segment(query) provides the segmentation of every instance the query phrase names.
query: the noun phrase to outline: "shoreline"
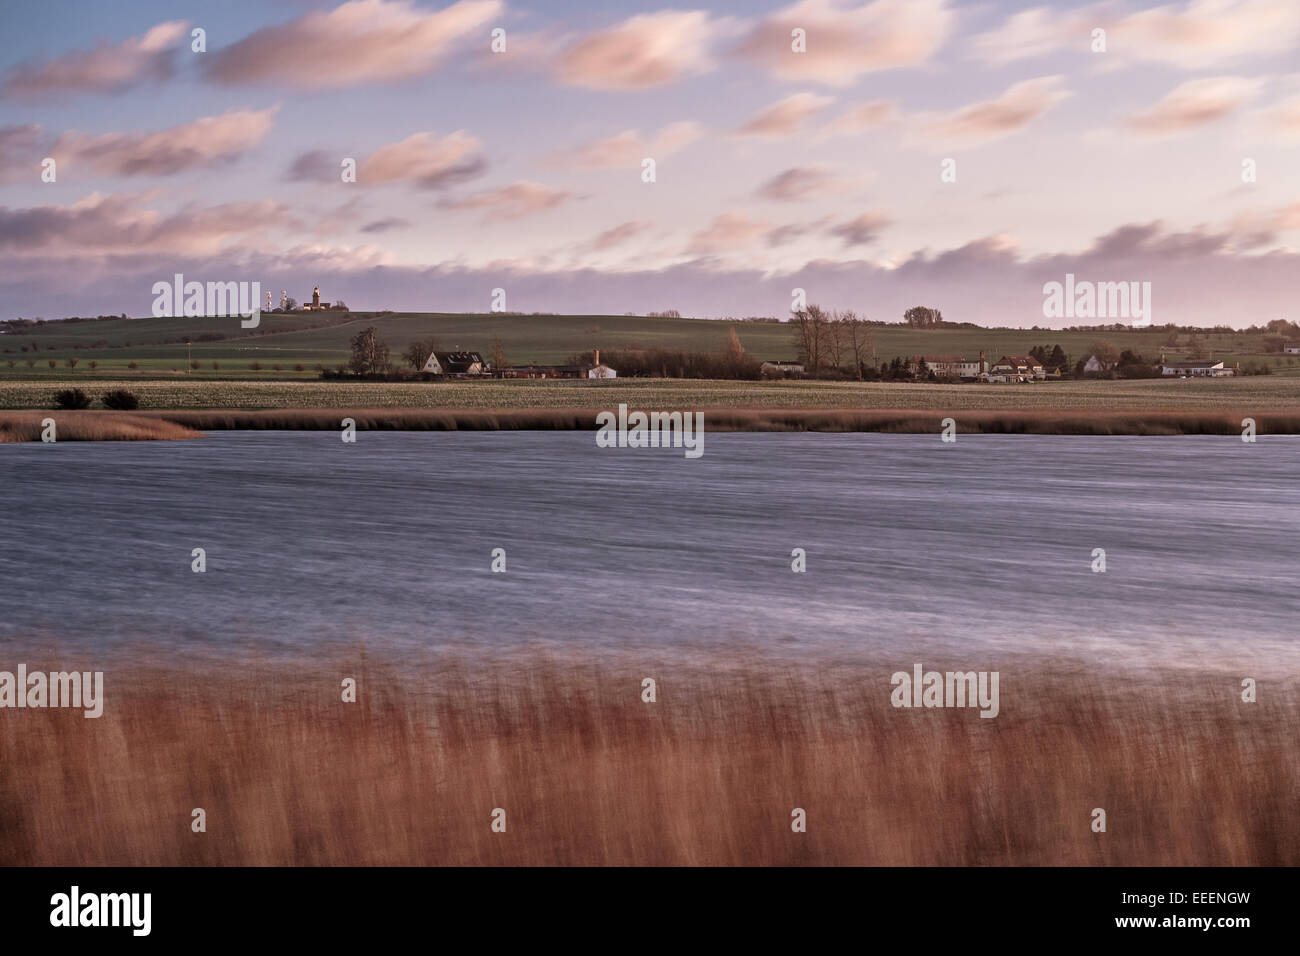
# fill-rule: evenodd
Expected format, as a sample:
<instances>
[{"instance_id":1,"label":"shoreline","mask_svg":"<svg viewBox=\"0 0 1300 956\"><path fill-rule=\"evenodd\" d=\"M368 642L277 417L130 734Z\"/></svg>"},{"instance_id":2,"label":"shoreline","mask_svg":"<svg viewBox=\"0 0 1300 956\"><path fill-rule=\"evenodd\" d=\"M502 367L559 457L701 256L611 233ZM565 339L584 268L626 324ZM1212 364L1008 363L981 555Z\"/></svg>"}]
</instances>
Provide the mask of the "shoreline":
<instances>
[{"instance_id":1,"label":"shoreline","mask_svg":"<svg viewBox=\"0 0 1300 956\"><path fill-rule=\"evenodd\" d=\"M203 432L231 430L340 430L343 418L354 419L357 431L494 431L537 430L596 431L596 416L610 407L593 406L588 408L493 408L471 409L377 408L192 409L120 412L96 410L0 411L0 443L42 441L42 421L50 417L56 422L58 441L172 440L202 437ZM953 418L957 434L1008 434L1117 436L1242 435L1244 418L1254 419L1258 435L1300 435L1300 412L1267 411L979 410L706 408L648 408L644 411L700 411L708 430L723 432L868 432L908 434L938 434L944 419Z\"/></svg>"}]
</instances>

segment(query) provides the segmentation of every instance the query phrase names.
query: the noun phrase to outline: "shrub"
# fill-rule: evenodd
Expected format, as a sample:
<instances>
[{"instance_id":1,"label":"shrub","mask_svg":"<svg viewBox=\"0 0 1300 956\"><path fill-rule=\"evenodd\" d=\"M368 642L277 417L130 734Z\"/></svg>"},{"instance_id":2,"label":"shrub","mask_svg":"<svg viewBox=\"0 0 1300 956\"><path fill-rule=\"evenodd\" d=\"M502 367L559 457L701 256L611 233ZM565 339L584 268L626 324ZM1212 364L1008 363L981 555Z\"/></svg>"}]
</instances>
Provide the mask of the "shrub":
<instances>
[{"instance_id":1,"label":"shrub","mask_svg":"<svg viewBox=\"0 0 1300 956\"><path fill-rule=\"evenodd\" d=\"M92 400L90 396L82 389L64 389L56 393L55 402L57 407L63 409L83 409L88 408Z\"/></svg>"},{"instance_id":2,"label":"shrub","mask_svg":"<svg viewBox=\"0 0 1300 956\"><path fill-rule=\"evenodd\" d=\"M256 371L260 371L262 368L262 364L258 361L253 361L249 366L251 370Z\"/></svg>"},{"instance_id":3,"label":"shrub","mask_svg":"<svg viewBox=\"0 0 1300 956\"><path fill-rule=\"evenodd\" d=\"M138 369L139 365L138 361L131 360L133 361L128 362L128 368L132 370Z\"/></svg>"},{"instance_id":4,"label":"shrub","mask_svg":"<svg viewBox=\"0 0 1300 956\"><path fill-rule=\"evenodd\" d=\"M139 406L139 401L134 394L126 390L114 390L104 394L101 399L105 408L116 410L136 410Z\"/></svg>"}]
</instances>

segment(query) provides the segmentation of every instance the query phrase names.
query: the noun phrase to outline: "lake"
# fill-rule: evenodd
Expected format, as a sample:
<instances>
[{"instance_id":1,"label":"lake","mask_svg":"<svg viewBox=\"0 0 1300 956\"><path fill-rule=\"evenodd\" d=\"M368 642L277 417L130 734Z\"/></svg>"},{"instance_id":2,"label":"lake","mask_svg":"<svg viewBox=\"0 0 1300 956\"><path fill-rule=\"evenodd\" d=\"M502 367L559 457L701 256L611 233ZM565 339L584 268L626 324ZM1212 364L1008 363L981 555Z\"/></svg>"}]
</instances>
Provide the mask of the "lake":
<instances>
[{"instance_id":1,"label":"lake","mask_svg":"<svg viewBox=\"0 0 1300 956\"><path fill-rule=\"evenodd\" d=\"M374 654L547 642L568 648L699 648L725 660L750 648L908 663L926 653L995 663L1002 653L1047 653L1117 664L1250 666L1262 672L1295 673L1300 599L1295 573L1300 552L1300 439L1266 436L1249 445L1234 437L963 436L946 445L936 435L707 433L704 457L688 461L680 449L598 449L590 432L363 432L349 445L334 432L241 432L179 442L25 444L0 447L6 502L0 553L0 640L94 652L147 643L164 659L187 651L296 653L362 638ZM806 549L807 573L791 573L793 548ZM506 573L490 571L493 548L506 550ZM193 548L206 549L206 573L191 571ZM1106 573L1092 571L1097 548L1105 549Z\"/></svg>"}]
</instances>

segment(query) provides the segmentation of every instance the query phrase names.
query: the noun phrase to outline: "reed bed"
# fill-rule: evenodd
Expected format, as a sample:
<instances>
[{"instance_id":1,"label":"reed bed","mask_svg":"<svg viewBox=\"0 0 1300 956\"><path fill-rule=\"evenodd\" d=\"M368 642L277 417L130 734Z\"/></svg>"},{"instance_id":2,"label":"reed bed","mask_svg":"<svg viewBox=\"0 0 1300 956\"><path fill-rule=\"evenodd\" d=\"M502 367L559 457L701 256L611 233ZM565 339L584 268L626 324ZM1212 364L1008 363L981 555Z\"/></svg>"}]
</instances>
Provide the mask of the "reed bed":
<instances>
[{"instance_id":1,"label":"reed bed","mask_svg":"<svg viewBox=\"0 0 1300 956\"><path fill-rule=\"evenodd\" d=\"M57 441L109 441L176 440L201 437L201 433L185 425L156 416L106 411L64 411L46 412L0 412L0 443L17 442L40 442L45 429L44 419L55 420L55 437Z\"/></svg>"},{"instance_id":2,"label":"reed bed","mask_svg":"<svg viewBox=\"0 0 1300 956\"><path fill-rule=\"evenodd\" d=\"M606 408L491 409L287 409L244 411L177 411L156 413L169 422L200 430L247 429L339 430L343 418L352 418L359 430L596 430L596 415ZM1259 434L1300 434L1300 413L1185 412L1075 412L1022 410L1018 411L966 411L953 413L958 433L1111 435L1241 435L1245 417L1254 418ZM908 410L810 410L707 408L702 410L706 429L714 431L780 431L938 433L945 413ZM669 407L655 410L687 410Z\"/></svg>"},{"instance_id":3,"label":"reed bed","mask_svg":"<svg viewBox=\"0 0 1300 956\"><path fill-rule=\"evenodd\" d=\"M1031 660L1001 667L1001 715L991 720L965 709L894 709L889 703L891 665L807 665L757 658L729 663L613 655L579 661L530 651L490 658L474 654L404 666L377 666L358 656L308 664L225 664L174 670L107 669L104 716L89 721L78 711L3 710L0 724L0 863L28 865L1295 865L1300 863L1300 700L1293 686L1264 685L1258 704L1240 702L1237 676L1184 670L1125 676ZM347 675L359 680L358 702L342 703L339 682ZM641 701L644 676L657 678L657 702ZM792 809L807 811L807 833L791 831ZM207 832L190 831L195 806L207 811ZM1107 833L1089 827L1096 806L1107 810ZM490 829L494 809L506 810L506 833Z\"/></svg>"}]
</instances>

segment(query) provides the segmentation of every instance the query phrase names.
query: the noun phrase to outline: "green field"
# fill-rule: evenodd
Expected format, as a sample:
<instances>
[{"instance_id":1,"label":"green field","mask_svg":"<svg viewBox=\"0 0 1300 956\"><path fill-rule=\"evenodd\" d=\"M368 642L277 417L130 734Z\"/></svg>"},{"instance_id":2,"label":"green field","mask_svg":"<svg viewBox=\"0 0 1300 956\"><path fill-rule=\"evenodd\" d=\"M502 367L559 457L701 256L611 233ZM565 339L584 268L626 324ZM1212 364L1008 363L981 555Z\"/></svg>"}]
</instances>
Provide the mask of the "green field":
<instances>
[{"instance_id":1,"label":"green field","mask_svg":"<svg viewBox=\"0 0 1300 956\"><path fill-rule=\"evenodd\" d=\"M1222 379L1083 380L1016 385L827 382L821 381L752 382L650 379L629 379L604 382L579 380L400 383L207 381L182 379L104 381L82 386L95 398L111 388L129 388L139 397L141 409L413 408L442 409L612 408L621 402L640 409L837 409L1078 411L1240 411L1244 413L1300 410L1300 376L1253 376ZM0 409L52 408L61 382L0 382Z\"/></svg>"},{"instance_id":2,"label":"green field","mask_svg":"<svg viewBox=\"0 0 1300 956\"><path fill-rule=\"evenodd\" d=\"M632 316L297 313L286 316L265 314L257 330L242 330L236 318L151 318L49 323L0 335L0 380L64 381L97 378L152 378L288 380L317 378L316 365L335 366L347 361L349 339L359 330L373 324L395 360L409 343L434 337L444 349L472 349L487 354L494 336L501 336L509 363L560 363L573 354L596 348L662 348L721 352L733 327L749 355L760 360L795 358L792 330L789 324ZM1024 354L1035 345L1061 345L1072 363L1088 354L1098 338L1157 360L1162 353L1170 360L1188 357L1189 335L1160 328L1100 333L1074 330L958 329L918 330L898 325L874 328L874 354L880 362L899 356L930 355ZM1300 372L1300 356L1265 354L1261 334L1221 332L1201 336L1208 355L1231 362L1269 363L1277 373ZM75 371L65 365L69 356L79 360ZM198 341L205 336L229 336L216 341ZM190 370L190 360L200 362L200 369Z\"/></svg>"}]
</instances>

